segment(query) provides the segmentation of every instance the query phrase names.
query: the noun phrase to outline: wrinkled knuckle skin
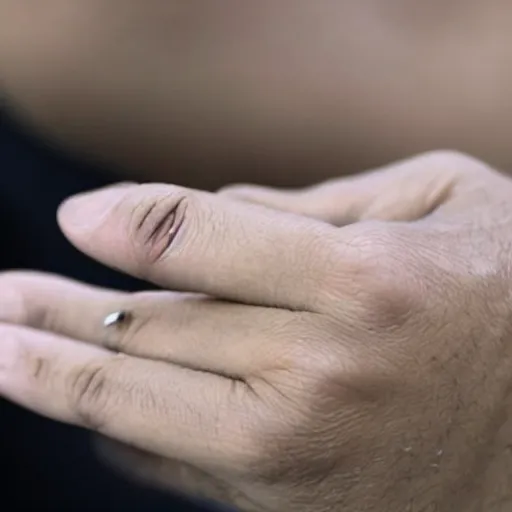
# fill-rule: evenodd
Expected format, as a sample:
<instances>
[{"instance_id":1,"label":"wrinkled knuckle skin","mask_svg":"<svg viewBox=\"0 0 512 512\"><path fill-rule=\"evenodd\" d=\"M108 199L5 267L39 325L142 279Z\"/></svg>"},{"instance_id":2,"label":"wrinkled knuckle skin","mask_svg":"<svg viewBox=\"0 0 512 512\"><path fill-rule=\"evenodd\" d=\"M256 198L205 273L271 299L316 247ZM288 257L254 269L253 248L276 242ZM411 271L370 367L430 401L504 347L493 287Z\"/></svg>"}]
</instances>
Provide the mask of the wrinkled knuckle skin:
<instances>
[{"instance_id":1,"label":"wrinkled knuckle skin","mask_svg":"<svg viewBox=\"0 0 512 512\"><path fill-rule=\"evenodd\" d=\"M374 343L392 341L397 334L405 332L407 328L417 316L420 306L414 294L410 293L406 286L401 287L389 282L382 281L375 284L371 295L367 295L361 309L359 321L367 337L368 343Z\"/></svg>"},{"instance_id":2,"label":"wrinkled knuckle skin","mask_svg":"<svg viewBox=\"0 0 512 512\"><path fill-rule=\"evenodd\" d=\"M189 215L190 206L192 199L188 193L178 190L144 199L133 209L129 219L128 233L129 239L132 245L134 254L142 269L161 260L168 251L177 244L179 236L183 230L184 224Z\"/></svg>"},{"instance_id":3,"label":"wrinkled knuckle skin","mask_svg":"<svg viewBox=\"0 0 512 512\"><path fill-rule=\"evenodd\" d=\"M301 379L315 380L325 374L331 374L331 372L338 372L342 366L338 358L338 352L332 349L332 344L337 344L337 340L334 327L329 331L320 332L320 328L306 330L302 333L296 334L292 339L282 341L279 353L274 356L274 364L276 368L284 368L291 373L292 381L297 379L299 374ZM299 385L295 392L298 396L302 396L303 391Z\"/></svg>"},{"instance_id":4,"label":"wrinkled knuckle skin","mask_svg":"<svg viewBox=\"0 0 512 512\"><path fill-rule=\"evenodd\" d=\"M25 348L22 348L20 356L28 376L36 385L38 389L43 388L50 387L54 370L51 360L36 354L31 353L31 351Z\"/></svg>"},{"instance_id":5,"label":"wrinkled knuckle skin","mask_svg":"<svg viewBox=\"0 0 512 512\"><path fill-rule=\"evenodd\" d=\"M376 269L365 277L362 287L361 298L361 308L360 315L361 325L372 333L378 334L396 330L403 327L418 309L421 305L417 292L412 289L412 285L406 279L381 269Z\"/></svg>"},{"instance_id":6,"label":"wrinkled knuckle skin","mask_svg":"<svg viewBox=\"0 0 512 512\"><path fill-rule=\"evenodd\" d=\"M92 362L75 371L70 377L68 384L69 395L68 399L72 409L77 418L78 422L86 428L91 430L100 431L104 428L106 410L110 389L109 381L105 364L100 362Z\"/></svg>"},{"instance_id":7,"label":"wrinkled knuckle skin","mask_svg":"<svg viewBox=\"0 0 512 512\"><path fill-rule=\"evenodd\" d=\"M411 251L406 242L412 235L405 227L403 232L386 227L383 223L372 222L365 232L360 233L359 239L353 239L360 252L359 270L353 285L353 294L355 298L357 325L372 332L383 332L403 326L422 306L422 293L419 284L421 277L421 256Z\"/></svg>"},{"instance_id":8,"label":"wrinkled knuckle skin","mask_svg":"<svg viewBox=\"0 0 512 512\"><path fill-rule=\"evenodd\" d=\"M407 258L407 252L403 250L398 230L393 228L391 224L385 221L372 220L360 225L351 237L350 244L355 251L356 255L356 263L357 275L363 275L369 272L377 272L382 269L391 269L394 267L401 266ZM404 232L402 235L408 236Z\"/></svg>"}]
</instances>

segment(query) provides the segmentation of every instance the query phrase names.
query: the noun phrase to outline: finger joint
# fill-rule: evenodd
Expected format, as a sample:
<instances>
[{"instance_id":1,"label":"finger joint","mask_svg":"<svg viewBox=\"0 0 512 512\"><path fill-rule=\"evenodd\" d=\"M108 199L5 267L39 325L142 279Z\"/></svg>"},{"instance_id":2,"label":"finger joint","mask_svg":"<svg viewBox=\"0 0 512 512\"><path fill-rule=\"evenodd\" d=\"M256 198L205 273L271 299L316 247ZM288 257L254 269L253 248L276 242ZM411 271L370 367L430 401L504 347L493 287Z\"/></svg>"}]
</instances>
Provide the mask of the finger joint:
<instances>
[{"instance_id":1,"label":"finger joint","mask_svg":"<svg viewBox=\"0 0 512 512\"><path fill-rule=\"evenodd\" d=\"M129 231L130 239L133 244L136 257L140 262L142 268L156 263L176 244L183 227L190 198L181 193L165 193L141 202L133 211L130 221Z\"/></svg>"},{"instance_id":2,"label":"finger joint","mask_svg":"<svg viewBox=\"0 0 512 512\"><path fill-rule=\"evenodd\" d=\"M99 431L103 430L105 422L105 411L107 404L109 393L109 382L107 368L104 362L95 361L85 365L72 374L69 385L70 395L69 399L71 406L79 424L91 430Z\"/></svg>"}]
</instances>

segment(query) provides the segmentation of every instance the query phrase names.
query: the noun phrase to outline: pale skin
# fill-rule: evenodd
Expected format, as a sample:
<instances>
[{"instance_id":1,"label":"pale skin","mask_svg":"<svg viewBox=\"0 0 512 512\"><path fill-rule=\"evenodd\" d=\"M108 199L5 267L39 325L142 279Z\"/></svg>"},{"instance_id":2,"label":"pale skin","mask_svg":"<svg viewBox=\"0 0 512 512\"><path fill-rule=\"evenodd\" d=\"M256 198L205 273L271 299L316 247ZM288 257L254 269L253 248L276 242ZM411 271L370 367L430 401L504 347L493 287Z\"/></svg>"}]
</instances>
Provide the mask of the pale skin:
<instances>
[{"instance_id":1,"label":"pale skin","mask_svg":"<svg viewBox=\"0 0 512 512\"><path fill-rule=\"evenodd\" d=\"M47 138L132 177L164 181L211 190L232 182L254 182L286 186L311 184L349 172L359 171L429 150L447 147L474 154L497 168L512 169L510 137L512 130L512 8L505 0L168 0L0 0L0 85L14 111Z\"/></svg>"},{"instance_id":2,"label":"pale skin","mask_svg":"<svg viewBox=\"0 0 512 512\"><path fill-rule=\"evenodd\" d=\"M54 276L18 272L1 275L0 394L22 406L59 421L75 424L117 441L106 451L128 472L138 473L151 483L224 501L246 512L343 512L424 511L507 512L512 504L512 314L510 269L512 262L512 181L480 162L458 154L434 152L351 179L336 180L311 189L282 191L249 187L234 188L215 194L166 185L125 185L71 198L59 210L59 223L65 235L80 250L103 263L158 284L166 291L135 294L93 288ZM118 309L130 312L129 322L119 327L104 329L103 318Z\"/></svg>"},{"instance_id":3,"label":"pale skin","mask_svg":"<svg viewBox=\"0 0 512 512\"><path fill-rule=\"evenodd\" d=\"M281 191L249 187L227 189L217 196L160 184L109 191L112 210L91 230L92 216L69 203L60 210L60 223L66 235L80 249L107 264L151 280L172 291L131 295L96 289L56 277L21 273L4 273L1 280L0 395L52 418L93 430L119 442L102 447L107 457L150 483L236 505L243 511L316 512L430 511L507 512L512 504L512 426L510 320L511 182L480 163L458 155L438 154L399 164L354 181L336 181L302 191ZM291 185L309 183L446 144L470 151L503 168L510 168L512 56L510 7L501 0L423 2L408 0L241 2L232 0L169 2L124 0L44 1L0 0L0 81L14 111L52 141L115 166L131 176L172 181L212 189L234 180ZM122 307L132 312L127 327L104 331L103 317ZM158 224L162 235L179 226L177 237L150 237ZM90 207L99 204L100 192L87 200ZM166 216L178 202L177 217Z\"/></svg>"}]
</instances>

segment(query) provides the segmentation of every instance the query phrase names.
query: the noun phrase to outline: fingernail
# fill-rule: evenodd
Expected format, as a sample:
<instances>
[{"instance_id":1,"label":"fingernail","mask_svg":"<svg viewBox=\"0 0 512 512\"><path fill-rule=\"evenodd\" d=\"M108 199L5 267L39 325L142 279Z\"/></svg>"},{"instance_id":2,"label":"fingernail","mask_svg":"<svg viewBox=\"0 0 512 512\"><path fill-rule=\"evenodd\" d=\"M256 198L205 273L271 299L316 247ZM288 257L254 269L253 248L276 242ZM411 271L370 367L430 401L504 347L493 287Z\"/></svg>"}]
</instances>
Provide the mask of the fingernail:
<instances>
[{"instance_id":1,"label":"fingernail","mask_svg":"<svg viewBox=\"0 0 512 512\"><path fill-rule=\"evenodd\" d=\"M64 201L61 205L58 212L59 218L63 220L67 225L78 229L87 230L92 229L100 225L105 218L119 202L133 185L128 183L121 183L101 189L76 195Z\"/></svg>"}]
</instances>

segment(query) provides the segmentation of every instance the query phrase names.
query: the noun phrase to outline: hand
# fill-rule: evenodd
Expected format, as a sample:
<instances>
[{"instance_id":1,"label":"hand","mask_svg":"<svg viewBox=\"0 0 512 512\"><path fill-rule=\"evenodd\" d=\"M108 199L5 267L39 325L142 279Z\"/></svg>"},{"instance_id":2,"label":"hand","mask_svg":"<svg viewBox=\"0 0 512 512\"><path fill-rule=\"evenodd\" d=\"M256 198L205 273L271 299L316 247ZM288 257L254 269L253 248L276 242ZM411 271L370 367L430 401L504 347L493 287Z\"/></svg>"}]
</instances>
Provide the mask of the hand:
<instances>
[{"instance_id":1,"label":"hand","mask_svg":"<svg viewBox=\"0 0 512 512\"><path fill-rule=\"evenodd\" d=\"M251 181L290 186L310 183L444 145L474 151L503 165L512 163L511 143L510 84L512 75L510 4L501 0L310 0L241 2L237 0L47 0L43 1L0 0L0 78L2 93L44 136L138 176L213 189L234 181Z\"/></svg>"},{"instance_id":2,"label":"hand","mask_svg":"<svg viewBox=\"0 0 512 512\"><path fill-rule=\"evenodd\" d=\"M156 292L133 295L95 289L54 277L12 273L2 276L2 313L6 324L0 328L0 394L21 405L55 419L83 426L134 447L122 455L126 469L141 470L153 481L211 495L247 511L312 512L434 511L503 512L512 504L512 401L511 284L512 182L478 162L458 155L436 154L417 158L355 179L322 186L284 203L275 196L253 196L258 201L309 214L341 224L365 219L341 229L317 220L215 195L163 185L123 186L73 198L62 206L59 217L62 230L79 249L105 263L168 288L195 294ZM103 317L117 310L128 311L127 321L114 328L103 328Z\"/></svg>"}]
</instances>

